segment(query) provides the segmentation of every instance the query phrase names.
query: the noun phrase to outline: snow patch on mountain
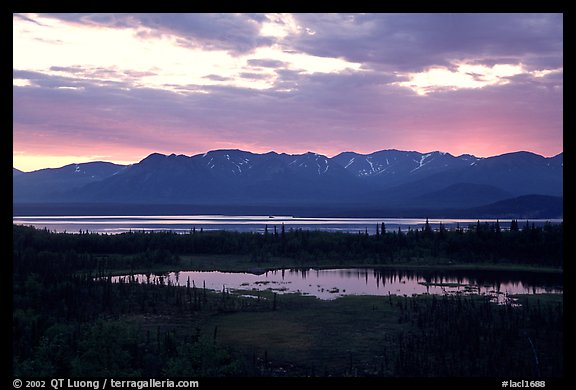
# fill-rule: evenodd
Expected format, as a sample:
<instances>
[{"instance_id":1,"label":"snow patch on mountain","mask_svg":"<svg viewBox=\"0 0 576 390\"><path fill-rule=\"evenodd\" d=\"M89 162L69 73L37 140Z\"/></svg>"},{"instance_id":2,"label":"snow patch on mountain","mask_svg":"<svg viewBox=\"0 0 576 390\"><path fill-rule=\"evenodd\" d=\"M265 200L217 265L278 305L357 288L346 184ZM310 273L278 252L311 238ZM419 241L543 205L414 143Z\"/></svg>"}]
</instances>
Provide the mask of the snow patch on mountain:
<instances>
[{"instance_id":1,"label":"snow patch on mountain","mask_svg":"<svg viewBox=\"0 0 576 390\"><path fill-rule=\"evenodd\" d=\"M420 161L415 160L413 161L419 164L419 165L415 168L410 171L410 173L412 173L417 170L421 168L425 165L431 162L431 160L427 162L424 161L430 157L433 154L429 153L421 156Z\"/></svg>"}]
</instances>

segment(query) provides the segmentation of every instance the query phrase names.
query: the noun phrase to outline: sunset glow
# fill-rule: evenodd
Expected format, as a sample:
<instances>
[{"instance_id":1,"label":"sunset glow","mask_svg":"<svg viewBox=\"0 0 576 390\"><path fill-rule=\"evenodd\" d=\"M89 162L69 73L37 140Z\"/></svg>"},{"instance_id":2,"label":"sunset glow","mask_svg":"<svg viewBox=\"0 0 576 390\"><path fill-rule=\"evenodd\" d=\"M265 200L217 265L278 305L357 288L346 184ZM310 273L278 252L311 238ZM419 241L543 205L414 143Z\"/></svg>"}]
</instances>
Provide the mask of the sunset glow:
<instances>
[{"instance_id":1,"label":"sunset glow","mask_svg":"<svg viewBox=\"0 0 576 390\"><path fill-rule=\"evenodd\" d=\"M13 14L13 166L26 171L100 159L125 164L139 161L154 152L192 155L220 148L246 149L255 152L273 151L291 153L316 152L331 156L349 150L366 153L381 149L442 150L456 155L464 153L486 156L525 149L550 157L563 151L563 48L562 14L409 14L405 15L371 14L347 15L333 14Z\"/></svg>"},{"instance_id":2,"label":"sunset glow","mask_svg":"<svg viewBox=\"0 0 576 390\"><path fill-rule=\"evenodd\" d=\"M491 67L483 65L475 65L466 63L462 63L457 65L454 71L447 68L431 68L424 72L409 74L409 81L399 82L398 85L410 88L420 95L425 95L431 92L439 91L463 89L474 89L490 86L505 85L511 82L510 77L524 74L534 77L543 77L548 74L556 72L561 72L561 69L547 69L530 72L526 70L522 64L513 65L507 64L497 64Z\"/></svg>"}]
</instances>

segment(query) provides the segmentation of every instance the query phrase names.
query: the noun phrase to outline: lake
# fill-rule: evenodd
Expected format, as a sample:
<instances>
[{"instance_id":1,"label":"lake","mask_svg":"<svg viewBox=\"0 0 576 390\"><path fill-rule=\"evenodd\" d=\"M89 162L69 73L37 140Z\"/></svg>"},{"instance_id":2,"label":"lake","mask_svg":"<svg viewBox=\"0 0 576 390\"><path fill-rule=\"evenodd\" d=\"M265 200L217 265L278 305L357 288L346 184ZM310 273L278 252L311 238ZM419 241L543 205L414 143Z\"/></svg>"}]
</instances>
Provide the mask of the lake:
<instances>
[{"instance_id":1,"label":"lake","mask_svg":"<svg viewBox=\"0 0 576 390\"><path fill-rule=\"evenodd\" d=\"M129 276L117 276L112 279L117 282L132 280L139 283L170 284L183 286L187 285L214 290L240 291L253 292L268 290L281 294L290 293L298 293L328 300L348 295L368 295L385 296L390 295L411 296L423 294L444 295L483 295L498 303L511 303L515 294L541 294L546 293L563 294L562 274L509 271L471 271L467 270L433 271L396 270L372 268L334 269L285 269L269 271L261 273L202 271L185 271L162 274L140 274Z\"/></svg>"},{"instance_id":2,"label":"lake","mask_svg":"<svg viewBox=\"0 0 576 390\"><path fill-rule=\"evenodd\" d=\"M13 224L34 226L38 228L46 228L52 231L77 233L81 230L86 231L111 234L132 231L163 231L188 232L193 229L214 230L225 230L263 232L267 225L272 231L275 225L278 229L284 224L286 229L304 229L340 232L367 232L375 235L376 224L384 222L388 231L400 228L403 232L411 228L420 228L425 225L426 218L307 218L288 216L241 216L207 215L131 216L115 216L13 216ZM433 229L438 229L441 222L448 230L457 226L464 228L476 223L477 219L431 219L428 220ZM559 223L562 219L550 220L529 220L529 224L542 225L546 222ZM502 229L508 229L511 219L498 220ZM495 223L496 219L480 219L481 223ZM521 228L525 221L519 221Z\"/></svg>"}]
</instances>

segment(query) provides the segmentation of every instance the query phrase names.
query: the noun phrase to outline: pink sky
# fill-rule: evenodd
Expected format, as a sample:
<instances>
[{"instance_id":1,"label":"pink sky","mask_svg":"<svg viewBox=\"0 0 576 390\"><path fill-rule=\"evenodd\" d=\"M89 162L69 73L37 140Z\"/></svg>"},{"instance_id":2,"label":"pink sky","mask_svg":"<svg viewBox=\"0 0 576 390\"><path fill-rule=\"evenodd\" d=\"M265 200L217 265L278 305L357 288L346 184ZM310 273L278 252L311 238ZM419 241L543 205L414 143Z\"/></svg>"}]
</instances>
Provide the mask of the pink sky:
<instances>
[{"instance_id":1,"label":"pink sky","mask_svg":"<svg viewBox=\"0 0 576 390\"><path fill-rule=\"evenodd\" d=\"M312 151L330 156L346 151L365 153L386 149L433 151L490 156L524 149L549 157L563 152L563 55L562 14L410 14L406 15L270 14L248 15L216 14L20 14L14 15L13 166L26 171L78 162L101 160L122 163L137 162L153 152L193 155L215 149L239 149L262 152L302 153Z\"/></svg>"}]
</instances>

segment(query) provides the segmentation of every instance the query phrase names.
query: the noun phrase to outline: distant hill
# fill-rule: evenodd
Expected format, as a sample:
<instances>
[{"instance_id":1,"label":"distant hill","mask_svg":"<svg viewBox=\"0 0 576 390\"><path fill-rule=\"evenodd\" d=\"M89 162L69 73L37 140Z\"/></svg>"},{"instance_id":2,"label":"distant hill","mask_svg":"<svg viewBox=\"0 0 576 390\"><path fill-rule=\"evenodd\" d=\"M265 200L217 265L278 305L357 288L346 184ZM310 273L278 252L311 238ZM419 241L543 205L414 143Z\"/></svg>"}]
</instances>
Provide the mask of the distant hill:
<instances>
[{"instance_id":1,"label":"distant hill","mask_svg":"<svg viewBox=\"0 0 576 390\"><path fill-rule=\"evenodd\" d=\"M366 155L352 152L344 152L332 158L311 152L293 155L273 152L261 154L238 150L216 150L192 156L152 154L136 164L125 166L103 162L83 163L13 175L13 203L51 203L183 204L221 207L304 207L357 210L380 209L396 210L423 209L429 210L452 209L471 209L526 195L547 195L539 203L552 201L553 197L561 197L563 192L563 154L550 158L527 152L509 153L494 157L480 158L466 154L458 156L440 152L421 153L414 151L384 150ZM545 209L533 202L532 206Z\"/></svg>"},{"instance_id":2,"label":"distant hill","mask_svg":"<svg viewBox=\"0 0 576 390\"><path fill-rule=\"evenodd\" d=\"M13 177L16 176L17 176L23 173L23 172L15 168L13 168Z\"/></svg>"},{"instance_id":3,"label":"distant hill","mask_svg":"<svg viewBox=\"0 0 576 390\"><path fill-rule=\"evenodd\" d=\"M498 187L484 184L466 183L457 183L435 191L428 192L424 194L416 196L410 199L410 202L421 207L436 207L453 208L479 206L513 197L511 193Z\"/></svg>"},{"instance_id":4,"label":"distant hill","mask_svg":"<svg viewBox=\"0 0 576 390\"><path fill-rule=\"evenodd\" d=\"M504 200L472 209L469 213L481 218L514 218L535 219L558 218L563 218L563 198L543 195L525 195L518 197Z\"/></svg>"},{"instance_id":5,"label":"distant hill","mask_svg":"<svg viewBox=\"0 0 576 390\"><path fill-rule=\"evenodd\" d=\"M13 201L26 201L30 200L49 201L56 198L66 199L67 194L72 190L93 182L99 182L122 171L126 166L105 162L88 162L90 163L73 164L67 165L60 168L48 168L26 173L21 173L13 176Z\"/></svg>"}]
</instances>

